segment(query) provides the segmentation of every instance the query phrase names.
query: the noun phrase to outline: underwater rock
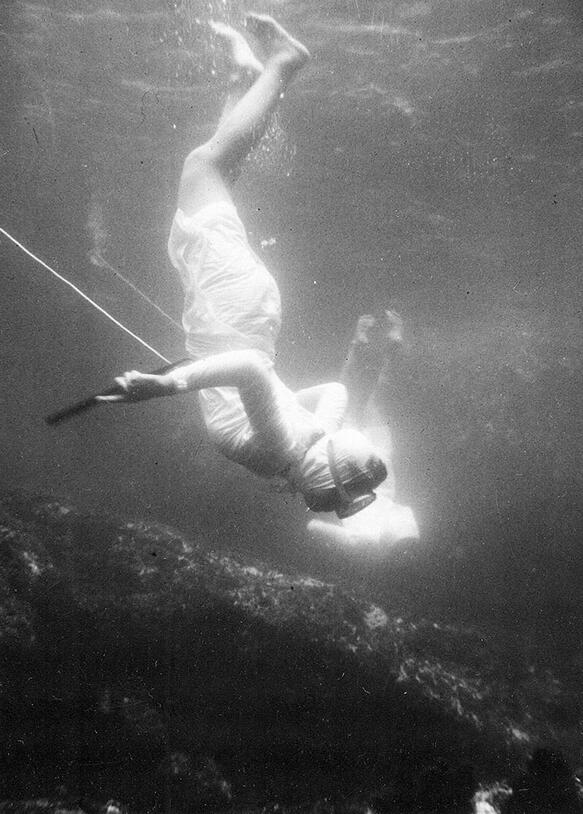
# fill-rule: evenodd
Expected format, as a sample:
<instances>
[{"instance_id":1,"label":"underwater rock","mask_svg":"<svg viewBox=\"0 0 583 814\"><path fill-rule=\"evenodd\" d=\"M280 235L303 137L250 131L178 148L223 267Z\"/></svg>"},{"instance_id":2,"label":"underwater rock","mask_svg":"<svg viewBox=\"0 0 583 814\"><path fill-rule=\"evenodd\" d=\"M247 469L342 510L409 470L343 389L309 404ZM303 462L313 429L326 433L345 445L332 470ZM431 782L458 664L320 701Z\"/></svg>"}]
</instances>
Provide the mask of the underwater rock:
<instances>
[{"instance_id":1,"label":"underwater rock","mask_svg":"<svg viewBox=\"0 0 583 814\"><path fill-rule=\"evenodd\" d=\"M540 676L520 657L514 661L496 638L476 629L415 617L410 609L380 607L350 591L306 576L284 574L258 563L243 563L206 548L204 539L193 540L168 527L83 513L58 501L19 493L5 496L0 503L0 701L4 715L0 738L4 798L44 797L60 784L94 799L117 797L136 809L156 807L176 811L227 806L230 802L290 804L338 797L373 800L382 811L444 810L467 805L479 781L517 773L536 745L569 743L573 753L579 748L578 705L547 671Z\"/></svg>"},{"instance_id":2,"label":"underwater rock","mask_svg":"<svg viewBox=\"0 0 583 814\"><path fill-rule=\"evenodd\" d=\"M502 814L583 814L583 798L579 782L574 776L565 758L560 754L548 749L540 748L534 752L524 772L512 784L513 792L502 808Z\"/></svg>"}]
</instances>

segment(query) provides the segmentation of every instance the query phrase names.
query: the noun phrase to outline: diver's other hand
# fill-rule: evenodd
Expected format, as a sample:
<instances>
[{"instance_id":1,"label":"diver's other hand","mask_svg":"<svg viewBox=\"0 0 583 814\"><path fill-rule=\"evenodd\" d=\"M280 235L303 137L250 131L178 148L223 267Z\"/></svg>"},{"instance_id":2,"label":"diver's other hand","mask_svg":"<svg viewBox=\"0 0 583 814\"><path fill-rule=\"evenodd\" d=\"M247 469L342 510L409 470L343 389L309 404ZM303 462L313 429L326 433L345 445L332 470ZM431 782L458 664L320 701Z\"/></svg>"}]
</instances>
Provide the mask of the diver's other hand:
<instances>
[{"instance_id":1,"label":"diver's other hand","mask_svg":"<svg viewBox=\"0 0 583 814\"><path fill-rule=\"evenodd\" d=\"M403 344L403 319L397 311L389 309L385 309L384 314L384 330L387 341L399 344Z\"/></svg>"},{"instance_id":2,"label":"diver's other hand","mask_svg":"<svg viewBox=\"0 0 583 814\"><path fill-rule=\"evenodd\" d=\"M394 345L403 345L403 320L397 311L386 308L380 317L367 314L361 315L358 319L352 343L371 352L375 350L379 352L384 352Z\"/></svg>"},{"instance_id":3,"label":"diver's other hand","mask_svg":"<svg viewBox=\"0 0 583 814\"><path fill-rule=\"evenodd\" d=\"M371 335L374 329L378 329L378 320L373 315L363 314L358 319L353 338L353 342L356 344L365 345L371 343Z\"/></svg>"},{"instance_id":4,"label":"diver's other hand","mask_svg":"<svg viewBox=\"0 0 583 814\"><path fill-rule=\"evenodd\" d=\"M118 402L136 402L153 398L163 395L166 391L163 377L159 375L143 373L133 370L122 374L124 375L115 378L115 382L122 392L120 393L97 396L96 401L113 403Z\"/></svg>"}]
</instances>

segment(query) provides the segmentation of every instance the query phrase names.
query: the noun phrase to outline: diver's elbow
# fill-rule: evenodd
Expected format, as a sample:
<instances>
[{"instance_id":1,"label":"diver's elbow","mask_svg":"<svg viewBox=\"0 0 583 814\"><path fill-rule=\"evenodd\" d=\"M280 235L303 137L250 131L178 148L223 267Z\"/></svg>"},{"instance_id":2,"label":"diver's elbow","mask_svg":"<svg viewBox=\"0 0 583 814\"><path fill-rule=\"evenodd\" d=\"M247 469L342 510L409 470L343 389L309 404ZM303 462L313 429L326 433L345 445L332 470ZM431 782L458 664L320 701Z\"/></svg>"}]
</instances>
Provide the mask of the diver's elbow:
<instances>
[{"instance_id":1,"label":"diver's elbow","mask_svg":"<svg viewBox=\"0 0 583 814\"><path fill-rule=\"evenodd\" d=\"M252 350L242 351L243 357L241 361L240 373L243 385L246 384L255 386L269 383L269 377L271 368L271 364L265 356L258 351Z\"/></svg>"}]
</instances>

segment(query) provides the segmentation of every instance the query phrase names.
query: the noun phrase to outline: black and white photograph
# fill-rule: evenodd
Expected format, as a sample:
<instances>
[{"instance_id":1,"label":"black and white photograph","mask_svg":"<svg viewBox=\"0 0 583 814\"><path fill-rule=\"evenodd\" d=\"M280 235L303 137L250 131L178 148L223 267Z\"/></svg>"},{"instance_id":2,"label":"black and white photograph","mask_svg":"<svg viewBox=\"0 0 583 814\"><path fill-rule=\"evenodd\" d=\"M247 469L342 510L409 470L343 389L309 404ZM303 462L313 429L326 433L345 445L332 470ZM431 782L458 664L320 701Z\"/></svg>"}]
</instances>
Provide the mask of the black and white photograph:
<instances>
[{"instance_id":1,"label":"black and white photograph","mask_svg":"<svg viewBox=\"0 0 583 814\"><path fill-rule=\"evenodd\" d=\"M0 814L583 814L583 8L577 0L0 0Z\"/></svg>"}]
</instances>

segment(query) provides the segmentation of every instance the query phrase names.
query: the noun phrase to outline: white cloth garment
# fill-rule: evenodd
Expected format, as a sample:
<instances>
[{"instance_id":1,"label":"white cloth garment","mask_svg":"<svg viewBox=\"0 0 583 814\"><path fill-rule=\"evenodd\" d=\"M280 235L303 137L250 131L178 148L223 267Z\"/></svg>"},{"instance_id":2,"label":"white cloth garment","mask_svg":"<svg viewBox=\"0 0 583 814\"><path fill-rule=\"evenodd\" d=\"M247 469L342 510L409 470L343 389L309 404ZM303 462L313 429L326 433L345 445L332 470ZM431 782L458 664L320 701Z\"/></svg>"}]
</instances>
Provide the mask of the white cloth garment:
<instances>
[{"instance_id":1,"label":"white cloth garment","mask_svg":"<svg viewBox=\"0 0 583 814\"><path fill-rule=\"evenodd\" d=\"M223 454L261 475L267 477L285 473L290 466L301 460L316 437L324 434L327 422L320 410L317 416L300 405L293 392L286 387L274 371L275 344L281 325L281 302L276 282L249 245L245 230L233 204L223 201L206 206L190 217L178 208L172 226L168 246L171 262L180 274L185 293L183 320L188 354L194 359L204 359L212 369L213 357L227 351L247 349L256 350L268 371L271 385L269 396L254 413L251 423L237 389L233 387L212 387L199 391L200 404L209 435ZM328 408L335 421L339 410L333 398L327 398ZM265 432L261 431L264 416Z\"/></svg>"}]
</instances>

